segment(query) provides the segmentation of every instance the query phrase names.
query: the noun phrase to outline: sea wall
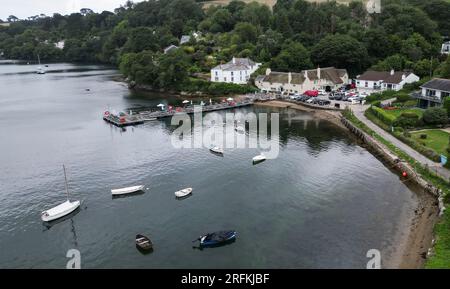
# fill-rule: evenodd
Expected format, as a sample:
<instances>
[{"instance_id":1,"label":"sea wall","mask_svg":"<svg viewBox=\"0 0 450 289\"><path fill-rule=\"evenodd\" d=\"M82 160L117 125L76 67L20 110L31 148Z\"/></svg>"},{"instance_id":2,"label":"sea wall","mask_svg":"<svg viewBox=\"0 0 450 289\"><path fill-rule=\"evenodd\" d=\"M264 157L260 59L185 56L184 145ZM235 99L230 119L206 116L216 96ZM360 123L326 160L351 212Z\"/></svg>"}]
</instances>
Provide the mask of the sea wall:
<instances>
[{"instance_id":1,"label":"sea wall","mask_svg":"<svg viewBox=\"0 0 450 289\"><path fill-rule=\"evenodd\" d=\"M417 173L411 165L407 162L400 159L395 155L383 144L356 126L348 120L345 117L341 116L341 121L346 128L347 128L362 141L379 155L386 161L396 170L402 174L405 173L408 177L409 175L408 179L414 182L422 188L434 198L438 201L439 207L439 214L441 217L445 209L442 192L439 188L436 187L432 184L423 179L421 175Z\"/></svg>"}]
</instances>

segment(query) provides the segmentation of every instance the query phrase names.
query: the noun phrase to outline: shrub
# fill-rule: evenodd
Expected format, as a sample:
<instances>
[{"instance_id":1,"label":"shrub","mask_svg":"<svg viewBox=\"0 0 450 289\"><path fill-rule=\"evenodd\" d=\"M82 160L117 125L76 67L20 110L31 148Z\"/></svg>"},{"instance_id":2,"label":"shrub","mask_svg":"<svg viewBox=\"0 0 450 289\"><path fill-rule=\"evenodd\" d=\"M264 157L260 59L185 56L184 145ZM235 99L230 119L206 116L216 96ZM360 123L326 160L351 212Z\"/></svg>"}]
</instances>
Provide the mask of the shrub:
<instances>
[{"instance_id":1,"label":"shrub","mask_svg":"<svg viewBox=\"0 0 450 289\"><path fill-rule=\"evenodd\" d=\"M418 126L419 117L418 116L414 114L414 117L409 116L405 116L402 114L401 116L396 119L393 123L394 126L397 126L405 128L413 128Z\"/></svg>"},{"instance_id":2,"label":"shrub","mask_svg":"<svg viewBox=\"0 0 450 289\"><path fill-rule=\"evenodd\" d=\"M411 100L411 98L409 94L405 93L400 93L402 94L398 94L397 97L397 102L399 102L403 103L407 101Z\"/></svg>"},{"instance_id":3,"label":"shrub","mask_svg":"<svg viewBox=\"0 0 450 289\"><path fill-rule=\"evenodd\" d=\"M444 108L436 107L431 107L433 108L429 108L424 112L423 116L423 120L425 124L432 125L443 125L447 123L448 121L448 117L447 112Z\"/></svg>"},{"instance_id":4,"label":"shrub","mask_svg":"<svg viewBox=\"0 0 450 289\"><path fill-rule=\"evenodd\" d=\"M409 138L411 137L411 135L408 131L404 131L403 134L404 137Z\"/></svg>"},{"instance_id":5,"label":"shrub","mask_svg":"<svg viewBox=\"0 0 450 289\"><path fill-rule=\"evenodd\" d=\"M380 119L380 120L386 124L391 125L393 124L396 118L394 117L396 116L387 113L382 109L378 107L374 106L371 106L371 109L375 116Z\"/></svg>"},{"instance_id":6,"label":"shrub","mask_svg":"<svg viewBox=\"0 0 450 289\"><path fill-rule=\"evenodd\" d=\"M375 100L377 101L372 102L372 105L378 107L382 108L381 107L381 101L379 100Z\"/></svg>"},{"instance_id":7,"label":"shrub","mask_svg":"<svg viewBox=\"0 0 450 289\"><path fill-rule=\"evenodd\" d=\"M402 113L401 116L402 117L416 119L420 118L419 117L415 112L410 111L406 111Z\"/></svg>"},{"instance_id":8,"label":"shrub","mask_svg":"<svg viewBox=\"0 0 450 289\"><path fill-rule=\"evenodd\" d=\"M420 134L420 138L423 139L427 139L427 134Z\"/></svg>"}]
</instances>

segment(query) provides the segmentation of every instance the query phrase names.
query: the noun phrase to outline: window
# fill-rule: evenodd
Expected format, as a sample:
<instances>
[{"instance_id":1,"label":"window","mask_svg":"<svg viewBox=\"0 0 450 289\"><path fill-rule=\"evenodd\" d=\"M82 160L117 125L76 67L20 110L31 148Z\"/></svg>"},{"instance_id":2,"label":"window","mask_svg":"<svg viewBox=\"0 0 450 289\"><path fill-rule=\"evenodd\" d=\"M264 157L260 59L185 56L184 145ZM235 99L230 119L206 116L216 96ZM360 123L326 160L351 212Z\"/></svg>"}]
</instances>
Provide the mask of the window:
<instances>
[{"instance_id":1,"label":"window","mask_svg":"<svg viewBox=\"0 0 450 289\"><path fill-rule=\"evenodd\" d=\"M441 97L442 99L446 97L449 97L450 96L450 92L446 92L442 91L441 93Z\"/></svg>"},{"instance_id":2,"label":"window","mask_svg":"<svg viewBox=\"0 0 450 289\"><path fill-rule=\"evenodd\" d=\"M436 95L436 91L434 90L427 89L426 92L426 96L435 97Z\"/></svg>"},{"instance_id":3,"label":"window","mask_svg":"<svg viewBox=\"0 0 450 289\"><path fill-rule=\"evenodd\" d=\"M242 75L242 71L240 71L240 75Z\"/></svg>"},{"instance_id":4,"label":"window","mask_svg":"<svg viewBox=\"0 0 450 289\"><path fill-rule=\"evenodd\" d=\"M365 87L368 87L368 82L366 80L365 84Z\"/></svg>"},{"instance_id":5,"label":"window","mask_svg":"<svg viewBox=\"0 0 450 289\"><path fill-rule=\"evenodd\" d=\"M226 76L225 78L224 76L224 82L228 81L227 80Z\"/></svg>"},{"instance_id":6,"label":"window","mask_svg":"<svg viewBox=\"0 0 450 289\"><path fill-rule=\"evenodd\" d=\"M219 81L219 78L217 77L215 77L215 81Z\"/></svg>"},{"instance_id":7,"label":"window","mask_svg":"<svg viewBox=\"0 0 450 289\"><path fill-rule=\"evenodd\" d=\"M231 77L231 82L234 82L234 77Z\"/></svg>"},{"instance_id":8,"label":"window","mask_svg":"<svg viewBox=\"0 0 450 289\"><path fill-rule=\"evenodd\" d=\"M233 70L231 73L231 76L235 75L234 74Z\"/></svg>"},{"instance_id":9,"label":"window","mask_svg":"<svg viewBox=\"0 0 450 289\"><path fill-rule=\"evenodd\" d=\"M218 71L215 71L215 75L218 76Z\"/></svg>"}]
</instances>

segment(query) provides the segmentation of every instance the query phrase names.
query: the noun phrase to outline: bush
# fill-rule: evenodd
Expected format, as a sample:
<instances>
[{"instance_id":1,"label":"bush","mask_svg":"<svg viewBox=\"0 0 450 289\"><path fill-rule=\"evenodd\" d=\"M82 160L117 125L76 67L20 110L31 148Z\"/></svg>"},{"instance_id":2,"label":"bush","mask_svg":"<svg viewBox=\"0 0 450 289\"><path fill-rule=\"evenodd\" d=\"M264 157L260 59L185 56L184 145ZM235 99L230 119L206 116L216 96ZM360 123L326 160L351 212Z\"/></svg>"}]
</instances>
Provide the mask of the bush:
<instances>
[{"instance_id":1,"label":"bush","mask_svg":"<svg viewBox=\"0 0 450 289\"><path fill-rule=\"evenodd\" d=\"M396 116L387 113L381 108L375 106L371 106L371 109L375 116L380 119L380 120L386 124L391 125L393 124L396 118L394 117Z\"/></svg>"},{"instance_id":2,"label":"bush","mask_svg":"<svg viewBox=\"0 0 450 289\"><path fill-rule=\"evenodd\" d=\"M372 102L372 105L378 107L382 108L381 107L381 101L379 100L375 100L377 101Z\"/></svg>"},{"instance_id":3,"label":"bush","mask_svg":"<svg viewBox=\"0 0 450 289\"><path fill-rule=\"evenodd\" d=\"M403 134L404 137L409 138L411 137L411 135L408 131L404 131Z\"/></svg>"},{"instance_id":4,"label":"bush","mask_svg":"<svg viewBox=\"0 0 450 289\"><path fill-rule=\"evenodd\" d=\"M443 125L447 123L448 121L448 117L447 112L444 108L436 107L431 107L433 108L429 108L424 112L423 116L423 120L425 124L432 125Z\"/></svg>"},{"instance_id":5,"label":"bush","mask_svg":"<svg viewBox=\"0 0 450 289\"><path fill-rule=\"evenodd\" d=\"M406 111L402 113L401 116L402 117L416 119L420 118L419 117L415 112L410 111Z\"/></svg>"},{"instance_id":6,"label":"bush","mask_svg":"<svg viewBox=\"0 0 450 289\"><path fill-rule=\"evenodd\" d=\"M395 126L406 128L412 128L417 127L419 122L419 118L418 116L414 114L414 116L410 115L406 116L402 115L396 119L393 123L394 127Z\"/></svg>"},{"instance_id":7,"label":"bush","mask_svg":"<svg viewBox=\"0 0 450 289\"><path fill-rule=\"evenodd\" d=\"M420 134L420 138L423 139L427 139L427 135L425 134Z\"/></svg>"},{"instance_id":8,"label":"bush","mask_svg":"<svg viewBox=\"0 0 450 289\"><path fill-rule=\"evenodd\" d=\"M409 94L405 93L400 93L402 94L398 94L397 97L397 102L399 102L403 103L407 101L411 100L411 96Z\"/></svg>"}]
</instances>

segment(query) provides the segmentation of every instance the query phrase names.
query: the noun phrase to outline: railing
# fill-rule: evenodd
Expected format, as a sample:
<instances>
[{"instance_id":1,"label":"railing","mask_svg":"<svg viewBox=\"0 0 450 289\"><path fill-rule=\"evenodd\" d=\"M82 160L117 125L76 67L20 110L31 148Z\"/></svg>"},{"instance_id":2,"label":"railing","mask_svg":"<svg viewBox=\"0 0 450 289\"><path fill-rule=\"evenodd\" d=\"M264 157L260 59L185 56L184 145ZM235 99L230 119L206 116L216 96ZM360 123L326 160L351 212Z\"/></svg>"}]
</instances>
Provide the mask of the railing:
<instances>
[{"instance_id":1,"label":"railing","mask_svg":"<svg viewBox=\"0 0 450 289\"><path fill-rule=\"evenodd\" d=\"M439 97L433 96L423 96L421 93L415 92L410 95L413 97L413 98L426 100L439 103L442 103L442 101Z\"/></svg>"}]
</instances>

